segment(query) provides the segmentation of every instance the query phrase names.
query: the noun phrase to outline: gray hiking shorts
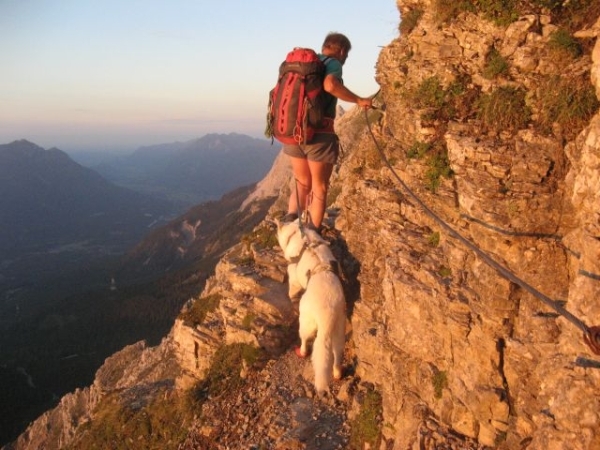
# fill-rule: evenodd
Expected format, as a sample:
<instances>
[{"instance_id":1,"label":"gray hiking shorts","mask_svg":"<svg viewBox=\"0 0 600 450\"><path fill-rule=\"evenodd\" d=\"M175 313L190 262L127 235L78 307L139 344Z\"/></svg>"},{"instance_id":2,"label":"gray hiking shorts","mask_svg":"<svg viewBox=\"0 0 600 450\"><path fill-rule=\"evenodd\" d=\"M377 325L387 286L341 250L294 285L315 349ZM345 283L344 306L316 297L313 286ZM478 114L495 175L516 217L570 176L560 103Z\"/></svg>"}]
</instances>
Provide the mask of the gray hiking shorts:
<instances>
[{"instance_id":1,"label":"gray hiking shorts","mask_svg":"<svg viewBox=\"0 0 600 450\"><path fill-rule=\"evenodd\" d=\"M324 162L334 164L336 163L339 153L340 146L338 136L334 133L316 133L310 143L305 145L293 144L283 144L283 152L287 155L293 157L305 159L318 162Z\"/></svg>"}]
</instances>

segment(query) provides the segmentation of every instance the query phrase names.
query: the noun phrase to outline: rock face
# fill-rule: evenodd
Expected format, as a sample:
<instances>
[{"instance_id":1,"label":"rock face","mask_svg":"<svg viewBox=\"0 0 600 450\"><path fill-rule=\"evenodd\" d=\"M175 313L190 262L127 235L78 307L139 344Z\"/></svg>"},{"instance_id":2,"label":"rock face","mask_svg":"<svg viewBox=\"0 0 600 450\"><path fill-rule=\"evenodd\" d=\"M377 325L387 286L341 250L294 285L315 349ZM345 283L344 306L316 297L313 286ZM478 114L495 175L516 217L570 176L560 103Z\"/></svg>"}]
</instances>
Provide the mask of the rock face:
<instances>
[{"instance_id":1,"label":"rock face","mask_svg":"<svg viewBox=\"0 0 600 450\"><path fill-rule=\"evenodd\" d=\"M600 325L600 117L596 107L581 127L564 127L558 120L547 128L538 126L545 111L535 104L544 77L560 74L565 79L582 77L600 93L600 23L584 27L576 33L593 50L575 58L558 59L548 48L558 27L547 14L527 14L503 27L468 11L440 24L434 1L404 0L397 2L403 18L418 17L416 23L382 51L377 66L381 109L366 115L356 110L347 111L337 124L345 152L332 182L327 234L342 265L348 305L347 377L332 387L333 399L321 403L310 394L310 363L290 359L289 348L295 337L295 311L287 296L284 263L276 246L258 242L257 235L231 249L222 259L200 298L190 300L185 312L211 297L220 299L198 325L179 319L160 347L147 349L142 343L124 349L100 368L94 385L65 397L58 408L43 415L11 448L60 448L60 443L77 442L79 424L95 420L94 407L111 390L130 390L162 382L184 391L205 378L216 350L223 344L244 343L264 349L269 361L260 371L244 368L247 388L205 401L200 414L214 419L210 425L197 420L180 448L257 448L300 449L368 448L350 438L366 392L377 391L382 405L376 417L378 436L367 445L384 450L415 448L600 449L600 359L584 342L578 320L586 326ZM532 112L525 122L498 129L486 118L473 113L476 98L509 88L513 99L522 90ZM259 186L271 196L283 185L267 219L283 211L290 186L267 179ZM436 105L423 101L431 91L448 93L459 81L463 90L450 115L445 109L449 96ZM508 65L506 73L491 77L483 75L493 48ZM431 172L440 165L420 148L442 147L447 178ZM268 220L257 228L256 235L273 228ZM433 80L429 92L423 88L424 80ZM560 314L566 309L577 321Z\"/></svg>"},{"instance_id":2,"label":"rock face","mask_svg":"<svg viewBox=\"0 0 600 450\"><path fill-rule=\"evenodd\" d=\"M600 444L600 374L595 356L582 340L582 331L522 287L498 273L429 214L401 187L401 195L394 194L389 168L372 167L357 174L356 167L368 167L368 157L356 151L339 173L345 187L337 200L342 212L337 223L354 258L360 261L360 297L353 307L352 323L360 376L376 383L383 395L386 448L409 448L421 439L418 435L424 420L416 410L485 446L504 448L597 448ZM485 131L478 120L448 121L442 139L454 177L443 181L435 195L422 187L427 167L403 157L414 142L430 142L442 124L424 125L423 111L410 106L397 90L417 86L430 75L436 75L444 87L467 75L473 88L486 92L508 83L530 92L541 77L558 69L544 52L555 26L544 16L525 16L504 29L465 17L438 28L427 2L398 2L405 15L420 6L425 12L415 28L382 51L377 68L386 109L381 135L376 136L389 158L395 157L394 170L443 221L508 270L551 299L562 301L568 310L589 326L599 324L600 314L599 175L598 114L571 141L559 132L543 133L531 127L493 134ZM489 81L481 77L484 59L494 45L510 66L509 79ZM579 71L598 73L597 49L591 61L584 56L561 68L564 77Z\"/></svg>"}]
</instances>

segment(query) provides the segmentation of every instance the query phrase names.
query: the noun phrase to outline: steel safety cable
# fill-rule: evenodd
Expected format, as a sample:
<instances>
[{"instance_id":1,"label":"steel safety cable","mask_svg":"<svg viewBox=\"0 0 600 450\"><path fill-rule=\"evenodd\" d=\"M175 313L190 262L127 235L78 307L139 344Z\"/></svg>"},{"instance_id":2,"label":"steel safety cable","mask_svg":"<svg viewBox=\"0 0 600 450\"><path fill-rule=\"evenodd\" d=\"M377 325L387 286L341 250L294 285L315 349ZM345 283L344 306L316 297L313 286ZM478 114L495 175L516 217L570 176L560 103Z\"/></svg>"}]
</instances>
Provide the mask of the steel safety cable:
<instances>
[{"instance_id":1,"label":"steel safety cable","mask_svg":"<svg viewBox=\"0 0 600 450\"><path fill-rule=\"evenodd\" d=\"M403 188L419 205L425 212L429 215L444 229L451 235L460 241L474 252L487 264L508 280L518 285L539 299L581 330L583 333L584 341L594 353L600 355L600 326L595 326L589 327L580 319L568 311L558 302L548 297L520 278L495 260L469 240L456 231L427 206L409 187L401 178L394 169L385 155L374 134L368 117L367 108L364 111L368 131L382 159L396 180L400 183Z\"/></svg>"}]
</instances>

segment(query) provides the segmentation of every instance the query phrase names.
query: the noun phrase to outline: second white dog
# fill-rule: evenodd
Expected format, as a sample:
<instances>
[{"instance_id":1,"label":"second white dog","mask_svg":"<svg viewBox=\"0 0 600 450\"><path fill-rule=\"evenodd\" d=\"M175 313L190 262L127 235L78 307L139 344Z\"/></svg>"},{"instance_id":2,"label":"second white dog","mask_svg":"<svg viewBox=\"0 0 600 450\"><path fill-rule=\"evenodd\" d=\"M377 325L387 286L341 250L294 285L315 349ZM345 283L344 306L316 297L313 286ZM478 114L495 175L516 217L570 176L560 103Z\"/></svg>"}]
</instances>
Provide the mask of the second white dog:
<instances>
[{"instance_id":1,"label":"second white dog","mask_svg":"<svg viewBox=\"0 0 600 450\"><path fill-rule=\"evenodd\" d=\"M305 227L301 228L298 220L287 223L277 223L278 228L277 237L285 258L288 262L289 294L292 299L304 290L299 305L299 334L301 341L299 356L306 357L309 353L308 342L314 338L312 353L312 362L315 373L314 383L317 392L327 391L332 377L339 380L342 375L342 365L345 337L345 299L341 282L336 272L337 263L326 241L316 232Z\"/></svg>"}]
</instances>

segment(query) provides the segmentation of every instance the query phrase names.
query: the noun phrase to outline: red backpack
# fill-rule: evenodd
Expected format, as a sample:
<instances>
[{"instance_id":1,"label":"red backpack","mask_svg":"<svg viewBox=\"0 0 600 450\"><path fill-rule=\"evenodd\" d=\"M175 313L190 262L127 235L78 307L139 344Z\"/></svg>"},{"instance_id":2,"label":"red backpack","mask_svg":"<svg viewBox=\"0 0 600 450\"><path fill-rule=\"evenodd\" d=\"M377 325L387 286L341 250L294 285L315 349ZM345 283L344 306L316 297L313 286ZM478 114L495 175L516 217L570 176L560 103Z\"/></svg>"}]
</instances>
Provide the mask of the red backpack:
<instances>
[{"instance_id":1,"label":"red backpack","mask_svg":"<svg viewBox=\"0 0 600 450\"><path fill-rule=\"evenodd\" d=\"M316 130L325 128L324 111L327 104L326 93L323 88L323 82L325 74L325 65L328 58L322 62L314 50L306 48L294 48L280 65L278 80L274 88L270 91L265 135L286 144L305 144L310 142Z\"/></svg>"}]
</instances>

